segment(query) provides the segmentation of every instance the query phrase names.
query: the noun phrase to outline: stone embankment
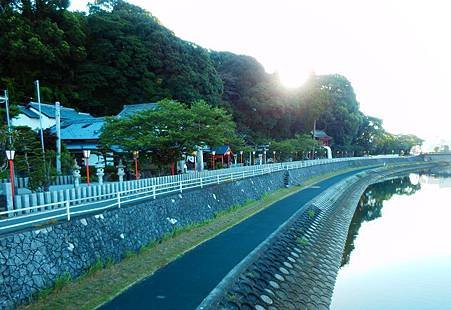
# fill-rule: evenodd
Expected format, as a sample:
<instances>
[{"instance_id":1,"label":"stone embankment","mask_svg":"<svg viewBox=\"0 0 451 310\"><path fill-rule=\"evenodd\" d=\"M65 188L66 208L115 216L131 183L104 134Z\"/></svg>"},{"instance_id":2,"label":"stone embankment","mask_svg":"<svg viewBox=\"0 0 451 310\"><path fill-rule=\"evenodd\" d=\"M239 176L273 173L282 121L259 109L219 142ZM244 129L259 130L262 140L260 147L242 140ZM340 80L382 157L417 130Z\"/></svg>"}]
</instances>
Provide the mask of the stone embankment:
<instances>
[{"instance_id":1,"label":"stone embankment","mask_svg":"<svg viewBox=\"0 0 451 310\"><path fill-rule=\"evenodd\" d=\"M346 238L351 220L361 195L369 185L393 176L430 167L431 165L426 164L421 166L395 169L377 168L363 172L346 179L327 190L311 201L294 215L229 273L223 280L209 295L197 309L329 309L336 277L339 269Z\"/></svg>"},{"instance_id":2,"label":"stone embankment","mask_svg":"<svg viewBox=\"0 0 451 310\"><path fill-rule=\"evenodd\" d=\"M170 195L154 200L141 201L131 206L104 211L97 214L74 218L70 221L37 227L12 234L0 236L0 308L6 308L25 301L39 291L52 285L58 277L67 274L74 278L82 274L98 260L115 262L121 260L128 251L136 251L148 243L161 238L175 229L198 223L214 218L215 213L226 210L233 206L242 204L249 200L257 200L267 193L275 191L288 185L299 184L313 176L346 168L366 166L370 164L403 164L419 161L419 158L395 158L387 160L360 160L320 165L294 170L278 172L194 190L181 194Z\"/></svg>"}]
</instances>

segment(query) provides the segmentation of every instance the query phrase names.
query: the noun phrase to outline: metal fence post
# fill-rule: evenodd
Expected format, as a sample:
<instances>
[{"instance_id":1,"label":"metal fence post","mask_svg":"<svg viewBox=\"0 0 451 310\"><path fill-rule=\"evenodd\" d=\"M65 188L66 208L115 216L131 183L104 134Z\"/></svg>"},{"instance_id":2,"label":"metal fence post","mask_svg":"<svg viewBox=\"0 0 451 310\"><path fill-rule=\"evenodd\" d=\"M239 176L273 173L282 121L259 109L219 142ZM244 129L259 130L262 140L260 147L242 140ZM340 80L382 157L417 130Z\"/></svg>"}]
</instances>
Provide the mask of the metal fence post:
<instances>
[{"instance_id":1,"label":"metal fence post","mask_svg":"<svg viewBox=\"0 0 451 310\"><path fill-rule=\"evenodd\" d=\"M219 175L217 175L217 184L221 183L220 182Z\"/></svg>"},{"instance_id":2,"label":"metal fence post","mask_svg":"<svg viewBox=\"0 0 451 310\"><path fill-rule=\"evenodd\" d=\"M180 189L180 193L182 193L182 181L180 181L180 187L179 185Z\"/></svg>"},{"instance_id":3,"label":"metal fence post","mask_svg":"<svg viewBox=\"0 0 451 310\"><path fill-rule=\"evenodd\" d=\"M153 199L156 199L156 185L153 185L152 192L153 190Z\"/></svg>"},{"instance_id":4,"label":"metal fence post","mask_svg":"<svg viewBox=\"0 0 451 310\"><path fill-rule=\"evenodd\" d=\"M200 180L200 187L203 188L203 182L201 177Z\"/></svg>"},{"instance_id":5,"label":"metal fence post","mask_svg":"<svg viewBox=\"0 0 451 310\"><path fill-rule=\"evenodd\" d=\"M118 208L122 207L121 206L120 192L118 190L117 195L117 200Z\"/></svg>"},{"instance_id":6,"label":"metal fence post","mask_svg":"<svg viewBox=\"0 0 451 310\"><path fill-rule=\"evenodd\" d=\"M70 202L68 199L66 202L66 206L67 220L70 221Z\"/></svg>"},{"instance_id":7,"label":"metal fence post","mask_svg":"<svg viewBox=\"0 0 451 310\"><path fill-rule=\"evenodd\" d=\"M233 181L233 173L230 174L231 181Z\"/></svg>"}]
</instances>

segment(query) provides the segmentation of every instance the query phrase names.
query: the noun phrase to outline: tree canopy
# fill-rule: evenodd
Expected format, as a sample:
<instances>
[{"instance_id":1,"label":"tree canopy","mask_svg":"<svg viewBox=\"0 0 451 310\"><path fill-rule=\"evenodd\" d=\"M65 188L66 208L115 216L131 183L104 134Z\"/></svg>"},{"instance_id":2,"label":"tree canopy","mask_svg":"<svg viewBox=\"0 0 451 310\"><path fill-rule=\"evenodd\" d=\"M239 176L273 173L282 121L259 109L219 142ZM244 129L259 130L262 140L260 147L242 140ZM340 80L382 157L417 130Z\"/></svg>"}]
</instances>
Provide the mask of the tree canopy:
<instances>
[{"instance_id":1,"label":"tree canopy","mask_svg":"<svg viewBox=\"0 0 451 310\"><path fill-rule=\"evenodd\" d=\"M124 118L108 118L102 131L101 140L104 145L108 147L118 146L127 151L139 150L149 153L153 161L157 163L171 163L182 158L182 154L191 153L198 146L208 145L213 146L227 144L238 139L235 132L236 127L231 115L221 108L213 107L202 101L196 101L190 106L173 100L164 100L159 102L159 108L147 111Z\"/></svg>"},{"instance_id":2,"label":"tree canopy","mask_svg":"<svg viewBox=\"0 0 451 310\"><path fill-rule=\"evenodd\" d=\"M298 135L309 135L314 124L333 138L332 148L360 153L390 152L407 149L421 140L413 136L394 136L382 129L382 121L362 113L351 83L344 76L336 74L316 75L312 73L305 85L293 90L283 88L276 74L268 74L260 63L252 57L225 52L211 51L176 37L173 32L163 26L155 16L141 8L121 0L103 0L92 3L87 13L67 11L69 0L36 1L30 0L0 0L3 10L0 15L0 89L9 89L12 104L24 104L34 97L33 80L41 80L41 93L43 101L52 102L58 100L64 105L100 116L116 115L124 104L159 101L165 99L177 100L195 108L195 103L204 100L213 106L222 108L229 112L236 123L238 134L249 145L267 144L272 141L296 140ZM233 145L242 145L241 139L229 142Z\"/></svg>"}]
</instances>

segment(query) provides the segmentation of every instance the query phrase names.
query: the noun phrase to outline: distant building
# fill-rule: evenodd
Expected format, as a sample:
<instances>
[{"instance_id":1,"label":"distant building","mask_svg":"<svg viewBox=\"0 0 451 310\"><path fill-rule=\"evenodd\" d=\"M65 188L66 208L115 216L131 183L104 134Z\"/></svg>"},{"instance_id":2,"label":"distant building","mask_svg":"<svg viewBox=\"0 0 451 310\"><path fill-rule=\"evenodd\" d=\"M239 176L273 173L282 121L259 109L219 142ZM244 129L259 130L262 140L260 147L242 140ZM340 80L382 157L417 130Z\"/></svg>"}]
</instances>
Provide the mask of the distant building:
<instances>
[{"instance_id":1,"label":"distant building","mask_svg":"<svg viewBox=\"0 0 451 310\"><path fill-rule=\"evenodd\" d=\"M210 152L211 160L215 167L218 160L220 160L222 166L227 165L225 166L229 166L234 163L233 162L233 157L234 155L231 149L228 145L224 145L213 148ZM214 157L213 155L213 150L215 153Z\"/></svg>"},{"instance_id":2,"label":"distant building","mask_svg":"<svg viewBox=\"0 0 451 310\"><path fill-rule=\"evenodd\" d=\"M39 104L35 102L31 102L24 106L18 106L20 112L18 116L12 119L11 122L13 126L27 126L37 131L40 127L39 110ZM41 103L41 108L42 128L45 129L52 127L56 124L55 115L55 105L49 104ZM90 119L95 118L88 113L77 112L75 109L62 106L60 106L61 121L70 120Z\"/></svg>"},{"instance_id":3,"label":"distant building","mask_svg":"<svg viewBox=\"0 0 451 310\"><path fill-rule=\"evenodd\" d=\"M122 118L130 116L143 111L150 110L154 110L158 107L158 103L140 103L138 104L124 105L122 110L117 116L120 118Z\"/></svg>"},{"instance_id":4,"label":"distant building","mask_svg":"<svg viewBox=\"0 0 451 310\"><path fill-rule=\"evenodd\" d=\"M321 141L322 145L325 146L330 146L330 142L332 138L333 137L328 136L323 130L316 130L313 132L312 133L315 140Z\"/></svg>"},{"instance_id":5,"label":"distant building","mask_svg":"<svg viewBox=\"0 0 451 310\"><path fill-rule=\"evenodd\" d=\"M75 152L85 150L94 150L99 149L99 141L101 133L102 128L104 123L104 118L88 118L86 119L65 120L61 122L61 139L64 144L69 151ZM53 134L56 134L56 126L54 126L50 129Z\"/></svg>"}]
</instances>

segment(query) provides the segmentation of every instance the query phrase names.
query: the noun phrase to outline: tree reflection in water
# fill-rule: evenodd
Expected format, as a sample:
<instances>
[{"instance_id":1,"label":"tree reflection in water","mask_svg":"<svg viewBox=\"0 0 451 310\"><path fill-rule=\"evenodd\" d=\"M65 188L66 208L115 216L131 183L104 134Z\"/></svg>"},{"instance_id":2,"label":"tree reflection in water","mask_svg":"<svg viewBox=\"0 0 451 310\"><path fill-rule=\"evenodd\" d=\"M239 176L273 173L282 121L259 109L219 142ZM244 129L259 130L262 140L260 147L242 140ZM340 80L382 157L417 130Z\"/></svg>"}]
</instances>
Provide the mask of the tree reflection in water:
<instances>
[{"instance_id":1,"label":"tree reflection in water","mask_svg":"<svg viewBox=\"0 0 451 310\"><path fill-rule=\"evenodd\" d=\"M420 183L416 184L412 184L408 176L386 181L369 186L361 197L350 225L342 259L341 266L345 265L349 262L351 253L354 249L354 242L361 226L364 221L371 221L382 216L381 211L385 200L389 200L394 195L411 195L421 189Z\"/></svg>"}]
</instances>

